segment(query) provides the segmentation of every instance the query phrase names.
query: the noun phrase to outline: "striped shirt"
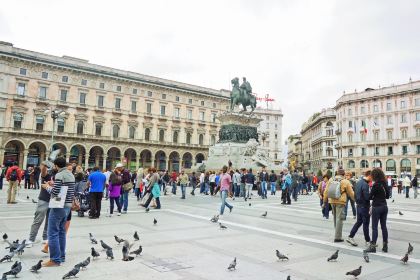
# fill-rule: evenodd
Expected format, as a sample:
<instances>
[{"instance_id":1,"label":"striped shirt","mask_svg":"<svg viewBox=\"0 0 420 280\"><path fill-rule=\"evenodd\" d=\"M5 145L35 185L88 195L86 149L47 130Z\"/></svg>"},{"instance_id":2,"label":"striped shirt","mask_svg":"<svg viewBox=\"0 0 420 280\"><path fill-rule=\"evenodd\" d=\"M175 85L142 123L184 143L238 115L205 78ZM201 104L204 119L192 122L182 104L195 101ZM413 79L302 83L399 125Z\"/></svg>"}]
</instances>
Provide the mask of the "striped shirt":
<instances>
[{"instance_id":1,"label":"striped shirt","mask_svg":"<svg viewBox=\"0 0 420 280\"><path fill-rule=\"evenodd\" d=\"M75 192L75 179L73 174L65 168L61 168L55 176L54 180L54 184L51 192L51 196L57 196L60 192L62 186L67 186L68 188L66 196L65 204L72 204Z\"/></svg>"}]
</instances>

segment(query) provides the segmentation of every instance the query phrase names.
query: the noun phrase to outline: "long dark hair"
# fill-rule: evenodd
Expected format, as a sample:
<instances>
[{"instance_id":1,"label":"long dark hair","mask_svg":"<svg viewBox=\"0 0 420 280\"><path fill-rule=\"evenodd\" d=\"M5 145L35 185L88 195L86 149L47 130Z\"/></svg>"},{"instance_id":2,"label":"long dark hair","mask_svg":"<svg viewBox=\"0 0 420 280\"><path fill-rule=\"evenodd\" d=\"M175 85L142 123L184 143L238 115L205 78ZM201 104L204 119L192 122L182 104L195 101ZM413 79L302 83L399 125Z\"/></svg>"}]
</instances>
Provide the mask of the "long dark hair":
<instances>
[{"instance_id":1,"label":"long dark hair","mask_svg":"<svg viewBox=\"0 0 420 280\"><path fill-rule=\"evenodd\" d=\"M385 184L386 182L386 180L384 172L379 168L374 168L371 172L372 180L376 183L380 183Z\"/></svg>"}]
</instances>

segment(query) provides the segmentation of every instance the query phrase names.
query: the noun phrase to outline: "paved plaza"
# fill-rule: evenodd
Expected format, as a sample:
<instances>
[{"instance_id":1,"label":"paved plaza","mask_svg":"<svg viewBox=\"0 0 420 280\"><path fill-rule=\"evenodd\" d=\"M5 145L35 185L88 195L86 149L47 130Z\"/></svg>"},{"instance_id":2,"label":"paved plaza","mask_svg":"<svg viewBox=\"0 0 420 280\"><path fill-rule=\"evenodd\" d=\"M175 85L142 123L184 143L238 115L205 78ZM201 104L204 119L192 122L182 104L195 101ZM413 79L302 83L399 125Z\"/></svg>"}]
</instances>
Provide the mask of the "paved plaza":
<instances>
[{"instance_id":1,"label":"paved plaza","mask_svg":"<svg viewBox=\"0 0 420 280\"><path fill-rule=\"evenodd\" d=\"M323 220L317 195L300 196L298 201L289 206L281 205L280 196L269 196L267 200L262 200L254 193L253 198L246 203L242 199L228 200L234 207L232 213L227 210L221 222L229 228L222 231L217 224L212 223L208 220L219 211L220 203L219 198L199 195L182 200L177 196L165 196L161 198L162 210L151 210L148 214L140 207L134 197L130 196L128 215L105 217L109 202L104 200L101 219L93 220L73 216L68 237L66 262L62 266L53 268L42 268L39 274L33 274L27 270L39 260L48 258L41 250L41 243L26 249L23 256L13 258L22 262L23 268L20 279L59 279L77 263L89 256L91 245L88 235L89 231L99 240L103 240L113 247L115 257L113 261L107 260L99 245L93 245L102 255L96 260L91 262L87 269L79 273L79 279L195 279L286 279L289 274L292 279L354 279L344 273L362 265L362 273L359 279L419 279L420 259L420 200L406 199L401 195L394 194L396 202L389 201L389 213L388 220L390 240L389 254L370 254L370 263L365 263L362 257L363 241L361 228L356 236L359 247L352 247L345 243L337 244L332 243L333 237L332 220ZM31 223L35 206L26 196L37 199L39 190L21 190L17 205L5 205L6 189L0 190L0 233L7 232L11 240L28 238ZM140 239L134 246L143 245L143 254L130 262L122 262L121 245L116 244L113 234L132 240L134 231L138 231ZM406 251L409 240L414 246L414 251L407 265L403 265L399 260ZM347 236L354 221L350 214L344 226L343 236ZM338 261L329 263L325 260L337 249L341 250ZM275 249L288 256L290 261L278 261L275 255ZM238 258L236 271L228 271L227 267L234 257ZM12 263L0 263L0 273L10 269ZM4 248L7 244L0 241L2 257L7 252ZM266 218L260 217L265 211L269 211ZM154 217L158 221L157 226L152 225ZM398 210L403 212L403 216L398 215Z\"/></svg>"}]
</instances>

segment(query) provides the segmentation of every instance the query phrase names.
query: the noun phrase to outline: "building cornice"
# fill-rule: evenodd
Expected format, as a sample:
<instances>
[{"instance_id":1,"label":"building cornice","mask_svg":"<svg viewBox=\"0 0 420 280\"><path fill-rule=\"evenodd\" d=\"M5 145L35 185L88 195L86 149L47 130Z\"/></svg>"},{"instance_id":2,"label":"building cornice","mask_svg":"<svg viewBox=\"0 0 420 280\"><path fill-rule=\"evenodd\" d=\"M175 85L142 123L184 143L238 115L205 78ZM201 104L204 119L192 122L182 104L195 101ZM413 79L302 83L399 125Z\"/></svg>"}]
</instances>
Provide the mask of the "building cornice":
<instances>
[{"instance_id":1,"label":"building cornice","mask_svg":"<svg viewBox=\"0 0 420 280\"><path fill-rule=\"evenodd\" d=\"M176 90L219 98L229 100L230 96L229 97L230 92L226 90L217 90L198 86L160 78L122 70L89 63L85 60L71 58L67 56L61 57L21 49L0 44L0 57L25 61L63 68L79 72L83 72L96 75L108 77L116 79L145 84L145 85L156 86L167 89Z\"/></svg>"}]
</instances>

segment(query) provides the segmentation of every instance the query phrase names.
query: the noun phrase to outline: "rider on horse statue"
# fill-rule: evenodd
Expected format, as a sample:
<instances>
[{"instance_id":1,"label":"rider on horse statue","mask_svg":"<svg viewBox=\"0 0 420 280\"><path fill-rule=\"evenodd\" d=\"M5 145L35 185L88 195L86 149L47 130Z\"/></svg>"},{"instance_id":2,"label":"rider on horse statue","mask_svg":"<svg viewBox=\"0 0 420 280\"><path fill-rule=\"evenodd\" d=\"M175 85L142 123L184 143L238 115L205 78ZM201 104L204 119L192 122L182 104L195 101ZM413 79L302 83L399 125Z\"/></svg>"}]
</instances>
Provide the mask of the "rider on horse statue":
<instances>
[{"instance_id":1,"label":"rider on horse statue","mask_svg":"<svg viewBox=\"0 0 420 280\"><path fill-rule=\"evenodd\" d=\"M243 82L239 87L239 78L235 77L231 82L233 86L231 94L231 110L233 110L235 105L241 104L243 108L243 111L247 112L247 106L251 106L251 112L253 112L256 107L256 98L252 93L252 88L250 84L246 79L247 78L243 77Z\"/></svg>"}]
</instances>

